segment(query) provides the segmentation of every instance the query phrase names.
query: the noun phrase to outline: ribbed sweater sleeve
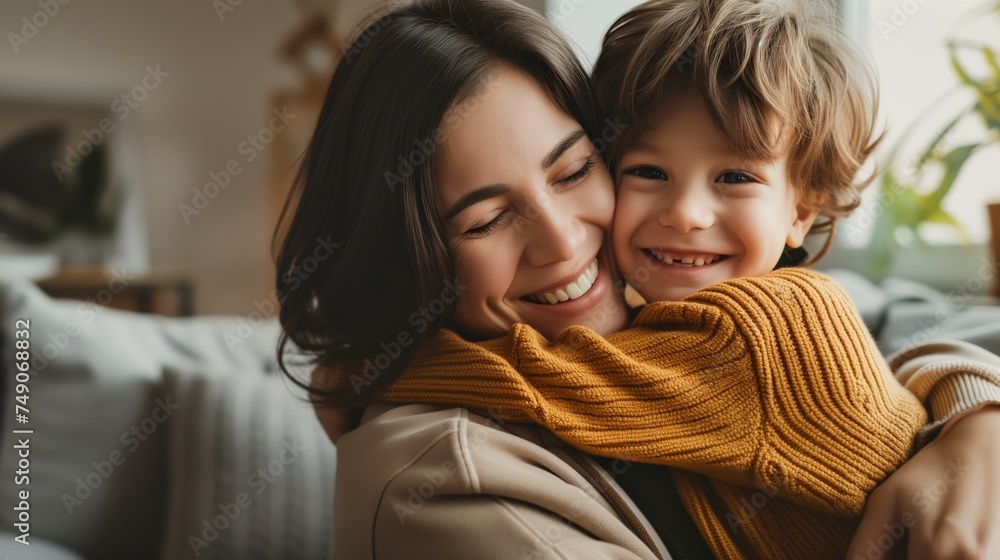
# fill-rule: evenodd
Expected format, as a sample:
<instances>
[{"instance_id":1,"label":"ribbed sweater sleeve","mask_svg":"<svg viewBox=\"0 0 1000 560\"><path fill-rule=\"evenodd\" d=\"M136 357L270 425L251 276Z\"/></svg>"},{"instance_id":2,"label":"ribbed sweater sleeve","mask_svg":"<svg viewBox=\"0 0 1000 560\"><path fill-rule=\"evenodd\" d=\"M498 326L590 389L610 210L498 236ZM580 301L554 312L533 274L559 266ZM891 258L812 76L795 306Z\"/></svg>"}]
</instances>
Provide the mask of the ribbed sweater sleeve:
<instances>
[{"instance_id":1,"label":"ribbed sweater sleeve","mask_svg":"<svg viewBox=\"0 0 1000 560\"><path fill-rule=\"evenodd\" d=\"M929 408L933 422L923 427L918 435L917 442L918 447L947 429L953 419L976 410L985 405L1000 403L1000 357L972 344L954 340L941 340L922 344L900 350L889 358L889 363L901 383Z\"/></svg>"},{"instance_id":2,"label":"ribbed sweater sleeve","mask_svg":"<svg viewBox=\"0 0 1000 560\"><path fill-rule=\"evenodd\" d=\"M652 303L641 312L630 329L605 338L583 327L571 327L550 342L529 327L518 324L507 337L479 344L469 343L447 330L423 347L407 372L384 397L389 401L460 405L515 421L533 421L546 427L572 446L597 455L668 465L743 486L767 488L779 496L821 512L853 516L861 513L867 493L904 461L911 451L914 433L926 422L924 408L892 376L847 296L827 277L801 269L786 269L757 278L740 279L717 284L681 302Z\"/></svg>"}]
</instances>

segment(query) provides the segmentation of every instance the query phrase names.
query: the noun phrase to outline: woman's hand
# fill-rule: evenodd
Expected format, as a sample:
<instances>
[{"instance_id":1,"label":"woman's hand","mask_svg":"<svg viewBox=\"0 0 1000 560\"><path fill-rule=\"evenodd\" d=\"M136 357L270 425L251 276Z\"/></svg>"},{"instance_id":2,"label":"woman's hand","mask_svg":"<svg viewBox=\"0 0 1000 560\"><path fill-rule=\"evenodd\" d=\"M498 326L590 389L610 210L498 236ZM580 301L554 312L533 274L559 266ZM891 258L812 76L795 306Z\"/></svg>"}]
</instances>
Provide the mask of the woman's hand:
<instances>
[{"instance_id":1,"label":"woman's hand","mask_svg":"<svg viewBox=\"0 0 1000 560\"><path fill-rule=\"evenodd\" d=\"M1000 405L989 405L983 409L956 420L952 426L908 461L870 495L862 521L849 550L848 559L874 560L895 557L892 551L906 549L910 560L933 559L975 559L1000 558Z\"/></svg>"}]
</instances>

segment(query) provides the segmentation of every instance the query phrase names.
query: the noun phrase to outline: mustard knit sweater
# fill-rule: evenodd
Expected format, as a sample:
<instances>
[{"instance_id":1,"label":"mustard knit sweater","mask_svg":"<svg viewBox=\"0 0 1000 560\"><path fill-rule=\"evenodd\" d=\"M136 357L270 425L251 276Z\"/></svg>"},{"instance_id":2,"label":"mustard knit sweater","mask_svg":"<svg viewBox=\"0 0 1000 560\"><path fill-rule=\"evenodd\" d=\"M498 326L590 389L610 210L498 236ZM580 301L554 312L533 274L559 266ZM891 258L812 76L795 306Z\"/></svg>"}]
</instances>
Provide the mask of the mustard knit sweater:
<instances>
[{"instance_id":1,"label":"mustard knit sweater","mask_svg":"<svg viewBox=\"0 0 1000 560\"><path fill-rule=\"evenodd\" d=\"M526 325L516 325L507 337L480 343L467 342L452 331L442 330L420 349L412 365L381 399L394 402L456 405L516 422L535 422L574 447L596 455L671 466L673 479L689 513L716 555L723 558L844 558L869 493L910 456L915 434L928 420L923 405L896 381L846 294L825 276L802 269L783 269L761 277L734 280L712 286L681 301L646 305L629 329L604 338L583 327L570 327L551 342Z\"/></svg>"}]
</instances>

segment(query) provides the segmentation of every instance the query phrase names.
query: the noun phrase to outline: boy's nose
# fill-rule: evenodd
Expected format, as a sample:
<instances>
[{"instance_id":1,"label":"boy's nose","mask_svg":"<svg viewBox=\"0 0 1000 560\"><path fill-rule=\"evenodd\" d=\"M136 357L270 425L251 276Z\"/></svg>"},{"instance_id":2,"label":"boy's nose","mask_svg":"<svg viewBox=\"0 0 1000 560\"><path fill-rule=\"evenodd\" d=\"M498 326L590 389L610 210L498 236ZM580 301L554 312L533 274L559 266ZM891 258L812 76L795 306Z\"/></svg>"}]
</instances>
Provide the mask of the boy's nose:
<instances>
[{"instance_id":1,"label":"boy's nose","mask_svg":"<svg viewBox=\"0 0 1000 560\"><path fill-rule=\"evenodd\" d=\"M658 222L661 226L675 229L682 234L697 229L706 229L712 226L714 222L714 214L706 201L701 201L698 196L688 196L674 198L659 213Z\"/></svg>"}]
</instances>

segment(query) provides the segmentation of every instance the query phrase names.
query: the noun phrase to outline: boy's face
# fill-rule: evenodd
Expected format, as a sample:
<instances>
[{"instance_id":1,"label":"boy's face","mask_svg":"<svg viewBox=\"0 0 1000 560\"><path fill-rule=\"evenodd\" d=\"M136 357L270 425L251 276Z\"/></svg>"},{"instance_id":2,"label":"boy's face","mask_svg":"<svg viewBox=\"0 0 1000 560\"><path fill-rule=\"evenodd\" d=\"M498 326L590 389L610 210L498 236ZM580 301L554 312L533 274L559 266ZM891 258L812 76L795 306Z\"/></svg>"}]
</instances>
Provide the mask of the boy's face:
<instances>
[{"instance_id":1,"label":"boy's face","mask_svg":"<svg viewBox=\"0 0 1000 560\"><path fill-rule=\"evenodd\" d=\"M622 171L612 235L614 248L621 272L648 301L679 300L710 285L733 278L762 275L776 267L786 245L800 247L817 213L800 203L787 172L787 154L771 162L749 161L733 152L718 130L701 99L690 95L684 101L672 105L624 155L620 165Z\"/></svg>"}]
</instances>

